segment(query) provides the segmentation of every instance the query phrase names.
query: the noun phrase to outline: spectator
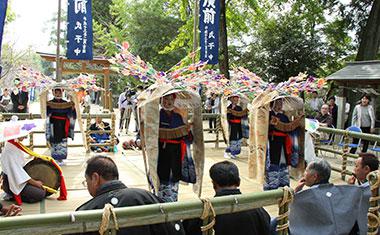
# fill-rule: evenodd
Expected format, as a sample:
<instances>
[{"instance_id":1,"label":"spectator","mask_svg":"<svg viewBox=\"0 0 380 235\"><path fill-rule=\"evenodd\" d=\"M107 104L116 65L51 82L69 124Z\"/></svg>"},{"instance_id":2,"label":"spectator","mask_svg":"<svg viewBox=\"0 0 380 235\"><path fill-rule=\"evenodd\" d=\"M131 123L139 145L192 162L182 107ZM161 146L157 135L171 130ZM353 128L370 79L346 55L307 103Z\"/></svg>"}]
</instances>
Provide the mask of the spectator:
<instances>
[{"instance_id":1,"label":"spectator","mask_svg":"<svg viewBox=\"0 0 380 235\"><path fill-rule=\"evenodd\" d=\"M0 209L1 215L6 217L11 216L21 215L20 214L22 210L22 208L21 207L14 204L7 206L6 206L1 203L0 204Z\"/></svg>"},{"instance_id":2,"label":"spectator","mask_svg":"<svg viewBox=\"0 0 380 235\"><path fill-rule=\"evenodd\" d=\"M375 121L375 115L373 107L368 103L371 101L371 97L368 95L363 95L359 104L355 106L352 117L352 125L358 127L360 127L363 133L374 133ZM362 152L366 152L368 148L369 142L368 140L366 140L362 139L363 145ZM349 152L354 154L356 152L357 148L352 148ZM352 143L357 144L359 141L359 139L354 138Z\"/></svg>"},{"instance_id":3,"label":"spectator","mask_svg":"<svg viewBox=\"0 0 380 235\"><path fill-rule=\"evenodd\" d=\"M251 210L229 214L220 215L216 216L216 222L214 226L215 234L218 235L242 234L261 235L269 234L270 228L270 215L262 208L257 208ZM238 188L240 185L240 180L238 168L234 163L228 161L224 161L215 164L211 167L209 172L212 180L213 187L216 193L215 197L230 195L237 195L242 194ZM202 221L198 219L184 221L185 233L193 235L202 234L200 227L202 226Z\"/></svg>"},{"instance_id":4,"label":"spectator","mask_svg":"<svg viewBox=\"0 0 380 235\"><path fill-rule=\"evenodd\" d=\"M332 117L329 113L329 106L327 104L323 104L321 108L321 110L316 117L316 118L321 125L324 126L332 127Z\"/></svg>"},{"instance_id":5,"label":"spectator","mask_svg":"<svg viewBox=\"0 0 380 235\"><path fill-rule=\"evenodd\" d=\"M338 107L335 103L335 96L334 98L333 96L329 98L329 112L332 117L332 125L335 127L337 127L338 108Z\"/></svg>"},{"instance_id":6,"label":"spectator","mask_svg":"<svg viewBox=\"0 0 380 235\"><path fill-rule=\"evenodd\" d=\"M27 112L27 108L29 97L27 90L25 86L23 86L21 90L15 88L11 94L11 98L13 106L13 112L16 113L25 113ZM15 82L16 84L17 82L17 78Z\"/></svg>"},{"instance_id":7,"label":"spectator","mask_svg":"<svg viewBox=\"0 0 380 235\"><path fill-rule=\"evenodd\" d=\"M132 97L133 109L133 113L135 121L135 132L137 132L139 131L139 127L138 112L138 97L143 91L144 90L142 85L139 85L136 89L136 94Z\"/></svg>"},{"instance_id":8,"label":"spectator","mask_svg":"<svg viewBox=\"0 0 380 235\"><path fill-rule=\"evenodd\" d=\"M3 94L0 100L0 112L8 112L12 111L11 95L10 97L9 92L9 91L6 87L3 91Z\"/></svg>"},{"instance_id":9,"label":"spectator","mask_svg":"<svg viewBox=\"0 0 380 235\"><path fill-rule=\"evenodd\" d=\"M313 91L312 93L312 97L309 102L310 106L311 107L313 111L318 112L319 112L319 109L320 111L322 104L323 106L323 101L322 99L318 97L318 93L317 91Z\"/></svg>"},{"instance_id":10,"label":"spectator","mask_svg":"<svg viewBox=\"0 0 380 235\"><path fill-rule=\"evenodd\" d=\"M118 107L120 111L120 120L119 127L120 133L121 133L124 127L124 123L125 121L125 125L126 133L128 133L129 125L130 118L133 106L132 103L131 95L127 88L125 88L124 92L120 94L118 103Z\"/></svg>"},{"instance_id":11,"label":"spectator","mask_svg":"<svg viewBox=\"0 0 380 235\"><path fill-rule=\"evenodd\" d=\"M207 100L205 106L207 114L208 113L218 114L220 113L219 108L220 99L219 98L215 93L211 93ZM210 118L209 121L209 126L210 130L209 133L213 133L211 129L216 128L216 118Z\"/></svg>"},{"instance_id":12,"label":"spectator","mask_svg":"<svg viewBox=\"0 0 380 235\"><path fill-rule=\"evenodd\" d=\"M355 184L356 180L359 185L368 185L367 176L370 172L375 171L379 169L379 162L378 158L374 155L370 153L360 153L358 158L355 162L354 174L348 181L349 184Z\"/></svg>"},{"instance_id":13,"label":"spectator","mask_svg":"<svg viewBox=\"0 0 380 235\"><path fill-rule=\"evenodd\" d=\"M357 183L363 192L363 197L360 204L360 213L365 223L357 223L354 228L355 231L361 230L366 232L368 229L366 225L367 221L366 216L368 212L369 206L369 200L371 196L371 191L369 183L367 177L370 172L375 171L379 169L379 162L378 158L374 155L370 153L360 153L358 158L355 162L355 166L353 176L348 180L348 184L353 184Z\"/></svg>"},{"instance_id":14,"label":"spectator","mask_svg":"<svg viewBox=\"0 0 380 235\"><path fill-rule=\"evenodd\" d=\"M84 96L81 102L83 109L83 113L90 113L91 99L90 95L89 94L90 91L88 89L86 92L85 90Z\"/></svg>"},{"instance_id":15,"label":"spectator","mask_svg":"<svg viewBox=\"0 0 380 235\"><path fill-rule=\"evenodd\" d=\"M346 129L349 125L348 117L349 117L350 110L351 106L350 103L347 102L345 105L345 115L344 119L345 121L344 128Z\"/></svg>"},{"instance_id":16,"label":"spectator","mask_svg":"<svg viewBox=\"0 0 380 235\"><path fill-rule=\"evenodd\" d=\"M118 180L119 174L116 164L111 158L103 156L97 156L90 158L87 162L87 166L85 172L85 180L84 182L87 186L88 191L93 198L79 207L77 211L101 209L108 203L115 207L123 207L144 205L160 203L159 199L151 193L145 190L136 188L127 188L122 182ZM167 223L153 224L120 229L117 234L140 235L156 235L185 234L180 224L181 223L169 222ZM99 234L97 230L96 232L86 233L87 234Z\"/></svg>"},{"instance_id":17,"label":"spectator","mask_svg":"<svg viewBox=\"0 0 380 235\"><path fill-rule=\"evenodd\" d=\"M331 167L329 163L325 160L320 160L322 161L314 161L309 164L306 169L303 176L294 190L295 192L296 193L302 190L305 185L309 187L312 187L321 184L325 184L329 183L329 181L331 173Z\"/></svg>"},{"instance_id":18,"label":"spectator","mask_svg":"<svg viewBox=\"0 0 380 235\"><path fill-rule=\"evenodd\" d=\"M289 234L296 235L302 235L306 234L310 235L331 234L365 234L367 230L363 227L367 222L367 212L361 209L363 196L362 190L358 187L345 185L334 185L329 183L329 179L331 174L331 167L328 162L324 160L310 162L302 178L295 189L294 199L289 208ZM311 188L302 190L305 185Z\"/></svg>"}]
</instances>

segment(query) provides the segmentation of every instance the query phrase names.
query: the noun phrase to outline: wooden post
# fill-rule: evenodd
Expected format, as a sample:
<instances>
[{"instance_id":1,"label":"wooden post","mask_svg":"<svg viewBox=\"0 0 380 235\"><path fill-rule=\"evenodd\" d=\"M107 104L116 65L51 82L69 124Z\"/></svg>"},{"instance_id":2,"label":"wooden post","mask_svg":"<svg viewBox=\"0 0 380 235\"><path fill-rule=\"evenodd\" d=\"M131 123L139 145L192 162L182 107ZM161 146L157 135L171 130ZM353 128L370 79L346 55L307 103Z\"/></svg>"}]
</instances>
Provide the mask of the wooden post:
<instances>
[{"instance_id":1,"label":"wooden post","mask_svg":"<svg viewBox=\"0 0 380 235\"><path fill-rule=\"evenodd\" d=\"M87 114L86 127L86 137L87 147L86 152L89 153L91 148L90 144L91 144L90 138L90 134L91 118L91 114Z\"/></svg>"},{"instance_id":2,"label":"wooden post","mask_svg":"<svg viewBox=\"0 0 380 235\"><path fill-rule=\"evenodd\" d=\"M219 134L221 123L220 113L216 118L216 139L215 148L219 148Z\"/></svg>"},{"instance_id":3,"label":"wooden post","mask_svg":"<svg viewBox=\"0 0 380 235\"><path fill-rule=\"evenodd\" d=\"M34 146L34 140L33 136L34 134L35 133L31 132L29 134L29 147L33 152ZM33 117L32 113L29 113L29 119L32 120L33 118Z\"/></svg>"},{"instance_id":4,"label":"wooden post","mask_svg":"<svg viewBox=\"0 0 380 235\"><path fill-rule=\"evenodd\" d=\"M347 89L343 88L345 87L340 87L339 90L340 91L338 96L337 97L337 103L336 101L338 108L338 113L337 126L334 128L343 129L344 129L345 117L345 109L347 93Z\"/></svg>"},{"instance_id":5,"label":"wooden post","mask_svg":"<svg viewBox=\"0 0 380 235\"><path fill-rule=\"evenodd\" d=\"M194 16L193 33L193 52L196 52L198 48L198 39L197 41L198 35L198 29L199 11L199 4L198 0L195 0L194 3L194 13L193 11ZM196 56L195 54L192 60L192 63L196 63Z\"/></svg>"},{"instance_id":6,"label":"wooden post","mask_svg":"<svg viewBox=\"0 0 380 235\"><path fill-rule=\"evenodd\" d=\"M345 132L344 137L343 153L342 156L342 166L341 179L344 180L345 180L347 165L347 154L349 154L349 137L348 132Z\"/></svg>"},{"instance_id":7,"label":"wooden post","mask_svg":"<svg viewBox=\"0 0 380 235\"><path fill-rule=\"evenodd\" d=\"M105 67L107 68L104 68L104 85L105 93L104 108L110 110L111 113L112 111L112 106L111 108L112 103L111 99L110 84L109 85L110 81L109 78L110 72L109 67Z\"/></svg>"},{"instance_id":8,"label":"wooden post","mask_svg":"<svg viewBox=\"0 0 380 235\"><path fill-rule=\"evenodd\" d=\"M1 153L4 146L4 142L0 142L0 151ZM4 118L3 114L0 114L0 122L4 122Z\"/></svg>"},{"instance_id":9,"label":"wooden post","mask_svg":"<svg viewBox=\"0 0 380 235\"><path fill-rule=\"evenodd\" d=\"M113 111L113 113L111 113L111 127L112 125L111 132L112 130L111 135L111 149L112 147L111 151L114 152L115 148L116 144L117 146L116 140L115 129L116 129L115 125L116 121L116 115Z\"/></svg>"},{"instance_id":10,"label":"wooden post","mask_svg":"<svg viewBox=\"0 0 380 235\"><path fill-rule=\"evenodd\" d=\"M368 235L377 235L380 224L379 220L380 222L379 203L380 197L379 197L380 175L380 170L372 172L367 176L371 189L371 196L369 200L370 206L368 210Z\"/></svg>"},{"instance_id":11,"label":"wooden post","mask_svg":"<svg viewBox=\"0 0 380 235\"><path fill-rule=\"evenodd\" d=\"M57 25L57 30L56 55L56 80L57 82L61 82L62 81L61 70L60 49L60 32L61 10L61 0L58 0L58 8Z\"/></svg>"}]
</instances>

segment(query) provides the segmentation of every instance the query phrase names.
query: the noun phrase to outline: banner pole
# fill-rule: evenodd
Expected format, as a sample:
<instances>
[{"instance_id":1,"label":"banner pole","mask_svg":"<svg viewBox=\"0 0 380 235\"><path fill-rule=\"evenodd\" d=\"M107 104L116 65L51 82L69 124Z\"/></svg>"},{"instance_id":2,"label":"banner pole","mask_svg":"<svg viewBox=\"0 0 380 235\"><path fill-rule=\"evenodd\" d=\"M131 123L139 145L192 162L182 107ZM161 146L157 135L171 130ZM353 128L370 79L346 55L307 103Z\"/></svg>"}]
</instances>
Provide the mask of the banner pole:
<instances>
[{"instance_id":1,"label":"banner pole","mask_svg":"<svg viewBox=\"0 0 380 235\"><path fill-rule=\"evenodd\" d=\"M193 52L196 52L198 47L198 43L197 38L198 30L199 11L199 5L198 1L200 0L195 0L194 11L194 17L193 34ZM194 55L192 59L192 63L195 63L196 61L196 55Z\"/></svg>"},{"instance_id":2,"label":"banner pole","mask_svg":"<svg viewBox=\"0 0 380 235\"><path fill-rule=\"evenodd\" d=\"M61 82L62 79L60 71L60 30L61 12L61 0L58 0L58 10L57 27L57 39L56 46L57 44L56 53L56 80L57 82Z\"/></svg>"}]
</instances>

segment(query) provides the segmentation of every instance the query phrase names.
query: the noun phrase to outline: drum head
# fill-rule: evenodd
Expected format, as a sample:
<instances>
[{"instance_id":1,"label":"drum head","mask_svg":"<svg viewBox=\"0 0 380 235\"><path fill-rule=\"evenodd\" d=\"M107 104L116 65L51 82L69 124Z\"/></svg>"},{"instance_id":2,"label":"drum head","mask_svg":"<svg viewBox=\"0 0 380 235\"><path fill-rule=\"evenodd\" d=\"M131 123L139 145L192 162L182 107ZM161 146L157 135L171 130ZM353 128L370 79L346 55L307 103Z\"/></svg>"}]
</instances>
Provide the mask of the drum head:
<instances>
[{"instance_id":1,"label":"drum head","mask_svg":"<svg viewBox=\"0 0 380 235\"><path fill-rule=\"evenodd\" d=\"M29 176L35 180L38 180L43 182L43 184L51 188L58 190L60 186L60 176L59 171L55 166L53 163L39 159L35 159L25 164L24 168L29 175Z\"/></svg>"}]
</instances>

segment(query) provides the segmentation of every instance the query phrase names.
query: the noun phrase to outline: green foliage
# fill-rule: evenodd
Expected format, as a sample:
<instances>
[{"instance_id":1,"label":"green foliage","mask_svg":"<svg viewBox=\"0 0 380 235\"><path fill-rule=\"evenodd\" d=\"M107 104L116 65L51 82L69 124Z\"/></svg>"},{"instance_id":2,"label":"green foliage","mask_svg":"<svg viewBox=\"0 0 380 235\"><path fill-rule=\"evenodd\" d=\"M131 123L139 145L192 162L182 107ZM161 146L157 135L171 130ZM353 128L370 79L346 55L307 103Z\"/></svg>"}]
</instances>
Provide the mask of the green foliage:
<instances>
[{"instance_id":1,"label":"green foliage","mask_svg":"<svg viewBox=\"0 0 380 235\"><path fill-rule=\"evenodd\" d=\"M8 0L8 4L6 13L5 24L7 24L15 20L16 19L16 15L14 11L12 9L12 1L10 0L9 2Z\"/></svg>"},{"instance_id":2,"label":"green foliage","mask_svg":"<svg viewBox=\"0 0 380 235\"><path fill-rule=\"evenodd\" d=\"M14 49L14 45L11 43L3 43L2 48L2 66L3 68L1 76L1 80L9 80L13 79L16 75L17 70L23 66L29 67L35 69L33 70L41 71L42 69L40 56L38 55L30 48L24 50L18 51Z\"/></svg>"}]
</instances>

